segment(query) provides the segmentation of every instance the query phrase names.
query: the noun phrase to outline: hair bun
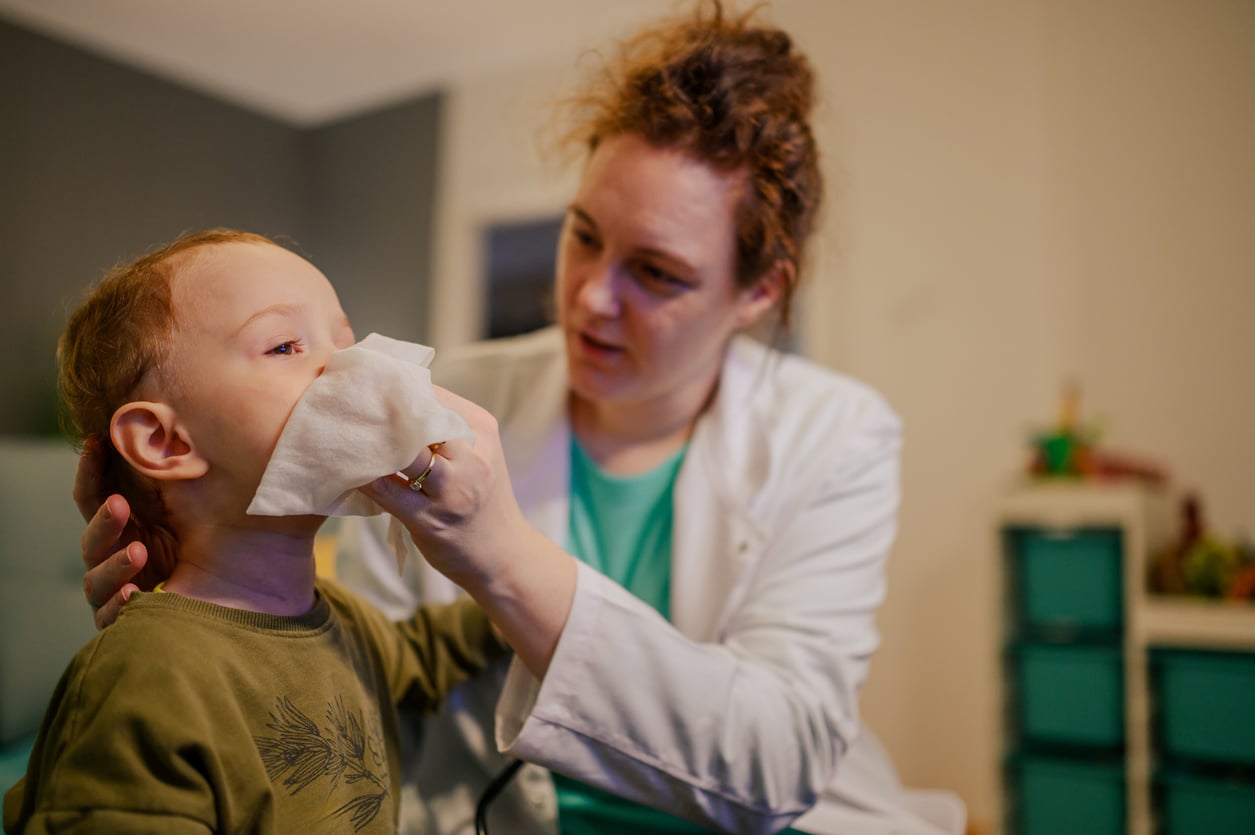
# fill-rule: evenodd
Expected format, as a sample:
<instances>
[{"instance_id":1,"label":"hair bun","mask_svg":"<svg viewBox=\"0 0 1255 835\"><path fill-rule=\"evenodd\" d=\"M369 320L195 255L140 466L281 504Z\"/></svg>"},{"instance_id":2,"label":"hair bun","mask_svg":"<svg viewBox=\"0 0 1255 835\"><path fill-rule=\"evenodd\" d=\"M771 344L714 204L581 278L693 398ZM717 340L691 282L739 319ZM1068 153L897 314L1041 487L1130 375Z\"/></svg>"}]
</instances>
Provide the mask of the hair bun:
<instances>
[{"instance_id":1,"label":"hair bun","mask_svg":"<svg viewBox=\"0 0 1255 835\"><path fill-rule=\"evenodd\" d=\"M686 17L642 32L622 43L616 61L610 62L581 95L569 102L578 121L568 138L577 140L592 152L607 137L631 132L660 148L678 149L719 170L745 172L749 187L737 220L738 284L748 286L781 263L790 267L790 282L795 281L822 197L823 184L818 165L818 152L808 120L814 101L814 76L810 65L785 31L754 22L754 12L727 15L720 0L704 0ZM781 301L782 318L787 322L792 283Z\"/></svg>"}]
</instances>

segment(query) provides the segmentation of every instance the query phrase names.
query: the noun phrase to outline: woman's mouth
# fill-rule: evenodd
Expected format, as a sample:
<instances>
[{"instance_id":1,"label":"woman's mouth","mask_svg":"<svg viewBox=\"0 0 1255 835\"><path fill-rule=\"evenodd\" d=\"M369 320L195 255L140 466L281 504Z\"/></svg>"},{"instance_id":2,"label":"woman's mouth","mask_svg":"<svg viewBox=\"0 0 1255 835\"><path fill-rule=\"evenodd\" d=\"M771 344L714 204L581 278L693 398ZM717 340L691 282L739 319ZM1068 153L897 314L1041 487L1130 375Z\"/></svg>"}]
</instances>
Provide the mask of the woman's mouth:
<instances>
[{"instance_id":1,"label":"woman's mouth","mask_svg":"<svg viewBox=\"0 0 1255 835\"><path fill-rule=\"evenodd\" d=\"M580 344L585 353L591 357L599 359L612 359L622 354L624 349L620 346L611 343L581 330L578 335Z\"/></svg>"}]
</instances>

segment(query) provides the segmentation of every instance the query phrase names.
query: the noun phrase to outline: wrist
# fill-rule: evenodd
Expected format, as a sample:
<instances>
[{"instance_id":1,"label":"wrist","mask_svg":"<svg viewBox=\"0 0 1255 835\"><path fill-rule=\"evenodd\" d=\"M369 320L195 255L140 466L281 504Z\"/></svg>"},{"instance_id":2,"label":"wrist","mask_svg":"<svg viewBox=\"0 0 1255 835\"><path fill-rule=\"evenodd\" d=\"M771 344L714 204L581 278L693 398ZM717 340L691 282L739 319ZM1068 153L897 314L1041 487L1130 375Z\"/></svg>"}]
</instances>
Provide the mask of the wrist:
<instances>
[{"instance_id":1,"label":"wrist","mask_svg":"<svg viewBox=\"0 0 1255 835\"><path fill-rule=\"evenodd\" d=\"M523 594L530 583L529 577L545 570L545 566L552 558L545 546L552 544L529 523L520 518L518 525L497 525L493 537L473 536L474 548L460 551L452 562L447 576L473 596L508 600Z\"/></svg>"},{"instance_id":2,"label":"wrist","mask_svg":"<svg viewBox=\"0 0 1255 835\"><path fill-rule=\"evenodd\" d=\"M543 678L565 625L574 600L578 574L577 562L529 524L511 544L509 557L499 561L495 570L487 573L475 572L459 584L479 603L524 664L537 678Z\"/></svg>"}]
</instances>

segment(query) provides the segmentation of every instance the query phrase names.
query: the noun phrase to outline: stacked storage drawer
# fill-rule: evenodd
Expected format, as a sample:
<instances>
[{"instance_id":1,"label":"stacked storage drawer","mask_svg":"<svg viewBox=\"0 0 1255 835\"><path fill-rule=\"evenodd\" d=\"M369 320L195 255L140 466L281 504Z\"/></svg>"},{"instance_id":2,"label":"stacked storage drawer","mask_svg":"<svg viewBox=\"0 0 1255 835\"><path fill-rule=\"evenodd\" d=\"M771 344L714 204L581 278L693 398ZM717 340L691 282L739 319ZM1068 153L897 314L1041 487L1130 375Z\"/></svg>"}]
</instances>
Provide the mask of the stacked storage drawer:
<instances>
[{"instance_id":1,"label":"stacked storage drawer","mask_svg":"<svg viewBox=\"0 0 1255 835\"><path fill-rule=\"evenodd\" d=\"M1123 567L1121 533L1113 529L1083 529L1060 532L1015 527L1004 532L1011 601L1011 638L1007 651L1007 668L1010 681L1008 783L1011 790L1008 829L1018 835L1050 835L1075 832L1091 835L1123 835L1126 824L1124 753L1125 737L1123 651Z\"/></svg>"},{"instance_id":2,"label":"stacked storage drawer","mask_svg":"<svg viewBox=\"0 0 1255 835\"><path fill-rule=\"evenodd\" d=\"M1150 655L1154 734L1158 771L1155 788L1157 815L1163 835L1207 835L1211 833L1255 832L1255 653L1157 648Z\"/></svg>"}]
</instances>

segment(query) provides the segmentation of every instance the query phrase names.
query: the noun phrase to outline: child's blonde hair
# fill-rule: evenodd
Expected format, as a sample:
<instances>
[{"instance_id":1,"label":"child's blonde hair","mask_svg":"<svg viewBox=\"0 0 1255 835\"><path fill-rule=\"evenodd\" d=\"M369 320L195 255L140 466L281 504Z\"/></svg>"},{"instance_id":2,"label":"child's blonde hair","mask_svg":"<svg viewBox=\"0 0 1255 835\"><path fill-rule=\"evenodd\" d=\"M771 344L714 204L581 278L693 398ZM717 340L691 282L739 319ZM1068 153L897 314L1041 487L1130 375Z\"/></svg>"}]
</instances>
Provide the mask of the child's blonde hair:
<instances>
[{"instance_id":1,"label":"child's blonde hair","mask_svg":"<svg viewBox=\"0 0 1255 835\"><path fill-rule=\"evenodd\" d=\"M58 384L63 410L63 430L80 446L89 436L98 440L103 460L102 496L120 492L131 505L132 517L149 549L149 561L135 582L145 589L168 577L173 568L176 539L168 524L168 514L157 485L133 471L110 440L110 423L117 408L132 400L141 381L149 372L162 373L177 320L172 301L172 258L202 247L235 242L276 244L262 235L230 229L216 228L184 235L126 265L116 266L88 291L81 305L71 314L57 345ZM179 381L166 379L165 385L179 385Z\"/></svg>"}]
</instances>

